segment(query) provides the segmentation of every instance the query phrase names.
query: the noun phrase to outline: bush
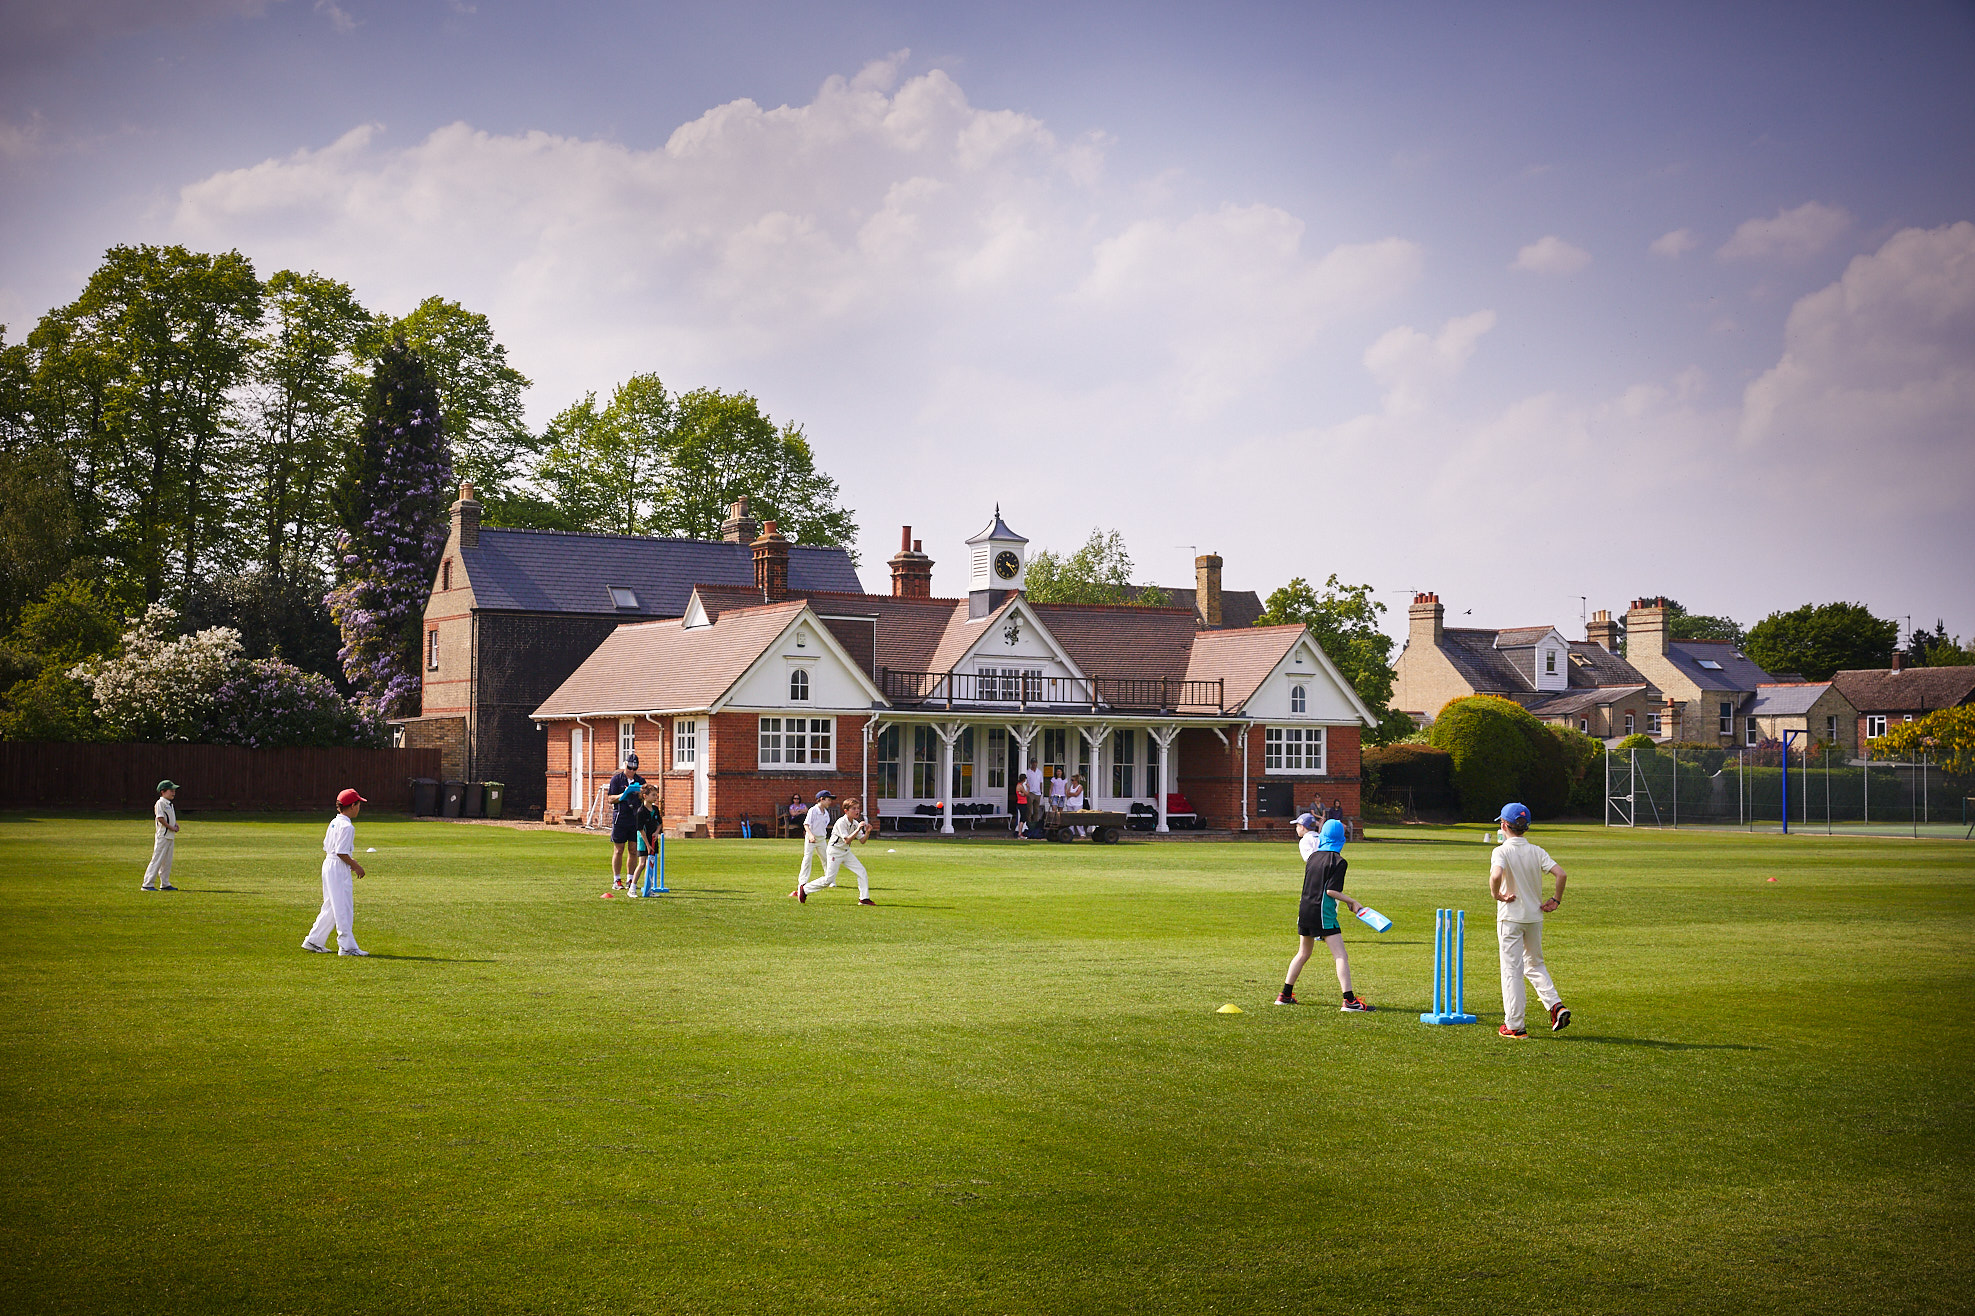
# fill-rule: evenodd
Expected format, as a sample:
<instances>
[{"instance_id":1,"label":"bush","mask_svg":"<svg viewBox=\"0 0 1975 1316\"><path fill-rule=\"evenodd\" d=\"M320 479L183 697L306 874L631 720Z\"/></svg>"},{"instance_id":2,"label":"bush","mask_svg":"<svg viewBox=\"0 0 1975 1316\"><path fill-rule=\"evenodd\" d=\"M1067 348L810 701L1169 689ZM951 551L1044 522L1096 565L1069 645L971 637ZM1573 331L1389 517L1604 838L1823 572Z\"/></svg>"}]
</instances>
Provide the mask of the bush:
<instances>
[{"instance_id":1,"label":"bush","mask_svg":"<svg viewBox=\"0 0 1975 1316\"><path fill-rule=\"evenodd\" d=\"M1657 743L1651 736L1644 733L1635 733L1622 738L1614 748L1619 751L1627 751L1636 749L1645 750L1653 750L1657 748Z\"/></svg>"},{"instance_id":2,"label":"bush","mask_svg":"<svg viewBox=\"0 0 1975 1316\"><path fill-rule=\"evenodd\" d=\"M1562 741L1523 707L1499 696L1478 695L1452 701L1442 708L1431 730L1433 744L1450 752L1453 783L1459 796L1463 817L1470 821L1492 821L1504 803L1516 800L1526 804L1534 817L1557 817L1569 804L1571 780L1567 752Z\"/></svg>"},{"instance_id":3,"label":"bush","mask_svg":"<svg viewBox=\"0 0 1975 1316\"><path fill-rule=\"evenodd\" d=\"M1604 746L1602 741L1571 728L1552 724L1548 728L1563 750L1570 784L1566 808L1573 816L1601 816L1604 808Z\"/></svg>"},{"instance_id":4,"label":"bush","mask_svg":"<svg viewBox=\"0 0 1975 1316\"><path fill-rule=\"evenodd\" d=\"M1728 750L1720 745L1700 742L1678 742L1671 747L1678 763L1697 765L1706 775L1711 776L1721 770L1728 756Z\"/></svg>"},{"instance_id":5,"label":"bush","mask_svg":"<svg viewBox=\"0 0 1975 1316\"><path fill-rule=\"evenodd\" d=\"M1416 814L1423 810L1432 812L1457 811L1460 803L1453 784L1452 757L1448 751L1424 744L1404 743L1366 749L1362 757L1367 801L1375 801L1394 810L1409 809Z\"/></svg>"},{"instance_id":6,"label":"bush","mask_svg":"<svg viewBox=\"0 0 1975 1316\"><path fill-rule=\"evenodd\" d=\"M208 743L269 747L379 746L384 742L378 726L342 697L328 677L303 671L281 660L263 659L242 664L216 691L207 739Z\"/></svg>"}]
</instances>

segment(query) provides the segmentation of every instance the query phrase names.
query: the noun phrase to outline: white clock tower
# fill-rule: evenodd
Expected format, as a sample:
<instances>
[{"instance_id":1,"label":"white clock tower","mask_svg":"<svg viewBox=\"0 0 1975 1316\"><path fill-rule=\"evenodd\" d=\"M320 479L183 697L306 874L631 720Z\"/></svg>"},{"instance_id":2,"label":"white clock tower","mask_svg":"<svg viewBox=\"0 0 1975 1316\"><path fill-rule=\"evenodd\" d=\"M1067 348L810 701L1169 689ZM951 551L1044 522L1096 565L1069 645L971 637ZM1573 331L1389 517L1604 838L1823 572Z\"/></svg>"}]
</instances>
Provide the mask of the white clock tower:
<instances>
[{"instance_id":1,"label":"white clock tower","mask_svg":"<svg viewBox=\"0 0 1975 1316\"><path fill-rule=\"evenodd\" d=\"M1027 540L1013 531L1002 521L997 503L992 521L982 532L966 541L970 554L969 597L970 617L983 617L998 608L1010 593L1021 590L1025 583Z\"/></svg>"}]
</instances>

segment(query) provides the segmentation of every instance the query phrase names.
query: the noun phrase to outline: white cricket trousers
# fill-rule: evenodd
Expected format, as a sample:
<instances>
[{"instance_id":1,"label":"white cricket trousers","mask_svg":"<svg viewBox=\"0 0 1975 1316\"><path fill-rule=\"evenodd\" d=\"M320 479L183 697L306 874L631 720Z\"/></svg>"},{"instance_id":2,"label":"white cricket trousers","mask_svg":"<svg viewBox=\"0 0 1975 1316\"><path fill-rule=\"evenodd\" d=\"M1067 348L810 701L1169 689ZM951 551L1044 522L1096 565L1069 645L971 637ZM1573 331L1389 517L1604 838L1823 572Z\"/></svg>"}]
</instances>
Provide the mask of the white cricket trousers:
<instances>
[{"instance_id":1,"label":"white cricket trousers","mask_svg":"<svg viewBox=\"0 0 1975 1316\"><path fill-rule=\"evenodd\" d=\"M1497 922L1500 956L1501 985L1506 1025L1514 1031L1525 1028L1526 1000L1525 979L1534 986L1546 1011L1560 1002L1561 998L1545 965L1541 942L1542 923Z\"/></svg>"},{"instance_id":2,"label":"white cricket trousers","mask_svg":"<svg viewBox=\"0 0 1975 1316\"><path fill-rule=\"evenodd\" d=\"M168 884L174 856L175 835L167 832L159 836L154 845L153 855L143 877L143 886L148 889L155 885L161 887Z\"/></svg>"},{"instance_id":3,"label":"white cricket trousers","mask_svg":"<svg viewBox=\"0 0 1975 1316\"><path fill-rule=\"evenodd\" d=\"M353 951L359 948L353 934L353 878L347 865L332 856L325 859L322 869L323 904L307 939L314 945L328 947L327 935L333 929L338 933L338 951Z\"/></svg>"},{"instance_id":4,"label":"white cricket trousers","mask_svg":"<svg viewBox=\"0 0 1975 1316\"><path fill-rule=\"evenodd\" d=\"M869 899L868 874L858 859L846 849L830 848L827 854L823 876L805 885L804 890L812 894L824 887L836 887L835 875L841 868L848 867L858 878L859 899Z\"/></svg>"},{"instance_id":5,"label":"white cricket trousers","mask_svg":"<svg viewBox=\"0 0 1975 1316\"><path fill-rule=\"evenodd\" d=\"M805 829L803 836L803 852L797 882L798 887L802 887L810 880L813 859L819 847L818 840L815 835Z\"/></svg>"}]
</instances>

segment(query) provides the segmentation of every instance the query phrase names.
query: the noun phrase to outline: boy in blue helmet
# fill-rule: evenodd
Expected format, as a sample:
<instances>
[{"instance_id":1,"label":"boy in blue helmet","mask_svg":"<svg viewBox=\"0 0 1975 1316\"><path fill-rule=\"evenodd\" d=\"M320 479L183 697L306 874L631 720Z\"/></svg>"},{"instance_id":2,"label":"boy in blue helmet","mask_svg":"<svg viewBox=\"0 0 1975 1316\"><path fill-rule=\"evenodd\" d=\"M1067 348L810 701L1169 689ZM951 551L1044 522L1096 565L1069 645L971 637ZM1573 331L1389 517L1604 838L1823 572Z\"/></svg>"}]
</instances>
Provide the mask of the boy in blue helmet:
<instances>
[{"instance_id":1,"label":"boy in blue helmet","mask_svg":"<svg viewBox=\"0 0 1975 1316\"><path fill-rule=\"evenodd\" d=\"M1528 808L1518 802L1503 807L1498 818L1505 833L1504 842L1491 853L1490 888L1497 905L1497 925L1505 1019L1498 1031L1503 1038L1525 1039L1526 981L1534 986L1549 1014L1552 1031L1560 1031L1571 1023L1571 1011L1564 1005L1545 964L1541 940L1543 916L1558 910L1566 885L1566 872L1541 848L1524 839L1531 818ZM1555 876L1555 894L1545 900L1543 874Z\"/></svg>"},{"instance_id":2,"label":"boy in blue helmet","mask_svg":"<svg viewBox=\"0 0 1975 1316\"><path fill-rule=\"evenodd\" d=\"M1348 864L1341 853L1349 835L1346 825L1340 818L1320 823L1314 815L1307 812L1295 820L1300 850L1306 865L1298 928L1301 943L1286 972L1284 988L1275 1000L1276 1005L1298 1005L1293 987L1320 938L1331 951L1341 992L1343 1012L1370 1012L1372 1007L1353 993L1347 950L1336 917L1336 905L1341 902L1357 914L1363 906L1341 892Z\"/></svg>"}]
</instances>

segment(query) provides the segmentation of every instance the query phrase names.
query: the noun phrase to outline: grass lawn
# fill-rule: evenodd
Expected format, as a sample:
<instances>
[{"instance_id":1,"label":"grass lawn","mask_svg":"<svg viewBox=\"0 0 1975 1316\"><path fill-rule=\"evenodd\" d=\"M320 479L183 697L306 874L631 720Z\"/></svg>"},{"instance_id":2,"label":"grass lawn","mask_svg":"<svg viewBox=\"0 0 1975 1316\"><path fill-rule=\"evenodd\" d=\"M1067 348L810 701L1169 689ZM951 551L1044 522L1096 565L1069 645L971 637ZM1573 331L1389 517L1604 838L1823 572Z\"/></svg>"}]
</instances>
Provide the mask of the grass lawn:
<instances>
[{"instance_id":1,"label":"grass lawn","mask_svg":"<svg viewBox=\"0 0 1975 1316\"><path fill-rule=\"evenodd\" d=\"M1293 944L1300 867L1289 845L1143 842L1110 847L879 840L865 851L879 908L857 908L854 887L789 902L794 843L722 841L671 845L673 897L600 901L606 845L589 837L367 816L359 822L358 933L372 960L306 955L324 817L245 820L189 812L173 894L139 894L149 820L0 815L0 1309L37 1312L1214 1311L1377 1312L1968 1311L1975 1272L1975 843L1537 828L1574 877L1545 945L1575 1026L1503 1041L1481 829L1405 829L1351 848L1349 889L1397 921L1382 938L1347 920L1358 987L1378 1013L1342 1016L1322 951L1304 975L1301 1008L1270 1007ZM1481 1026L1426 1028L1433 908L1469 910L1468 1000Z\"/></svg>"}]
</instances>

